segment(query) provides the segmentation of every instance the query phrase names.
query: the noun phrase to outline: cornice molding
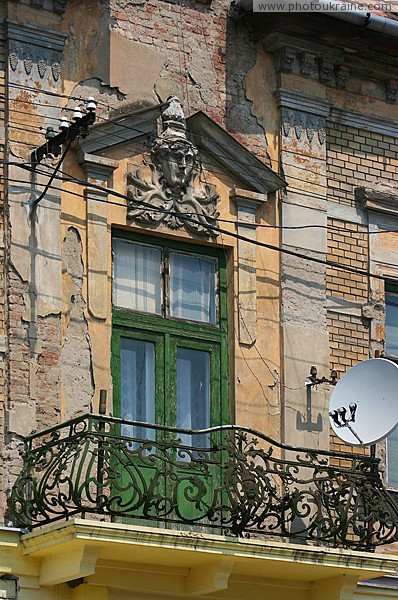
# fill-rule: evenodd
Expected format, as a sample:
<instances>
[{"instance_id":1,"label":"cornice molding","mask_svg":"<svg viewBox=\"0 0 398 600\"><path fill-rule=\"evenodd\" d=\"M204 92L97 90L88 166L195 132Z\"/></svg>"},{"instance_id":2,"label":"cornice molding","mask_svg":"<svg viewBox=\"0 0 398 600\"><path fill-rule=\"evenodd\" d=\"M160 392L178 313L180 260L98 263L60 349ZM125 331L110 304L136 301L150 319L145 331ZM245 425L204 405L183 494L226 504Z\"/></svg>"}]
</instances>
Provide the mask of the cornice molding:
<instances>
[{"instance_id":1,"label":"cornice molding","mask_svg":"<svg viewBox=\"0 0 398 600\"><path fill-rule=\"evenodd\" d=\"M320 116L327 117L329 114L332 104L331 102L296 91L281 88L274 93L279 107L297 110Z\"/></svg>"},{"instance_id":2,"label":"cornice molding","mask_svg":"<svg viewBox=\"0 0 398 600\"><path fill-rule=\"evenodd\" d=\"M56 547L78 540L84 542L88 540L94 544L109 545L111 551L115 544L123 544L128 559L128 548L152 548L169 552L174 550L188 552L200 558L203 553L213 556L221 553L226 556L230 555L240 561L244 561L248 558L274 562L279 559L285 563L313 564L319 567L333 567L337 570L361 571L365 575L367 570L375 575L395 574L398 564L398 556L341 549L334 549L317 546L308 546L265 540L238 538L232 539L219 535L160 529L135 525L102 522L86 519L71 519L22 535L21 540L25 555L40 556L51 555Z\"/></svg>"},{"instance_id":3,"label":"cornice molding","mask_svg":"<svg viewBox=\"0 0 398 600\"><path fill-rule=\"evenodd\" d=\"M326 85L342 89L354 87L350 84L351 79L367 79L377 84L377 91L374 96L390 103L396 103L398 96L398 83L396 76L398 64L383 62L381 57L377 57L373 60L350 54L341 49L329 46L325 44L302 39L285 33L274 32L263 37L262 42L266 51L274 55L275 71L291 73L316 80Z\"/></svg>"},{"instance_id":4,"label":"cornice molding","mask_svg":"<svg viewBox=\"0 0 398 600\"><path fill-rule=\"evenodd\" d=\"M67 37L66 35L60 32L42 28L24 23L18 23L11 20L6 20L6 37L8 44L8 59L10 70L10 75L14 72L21 73L25 72L26 76L38 80L45 80L46 76L50 70L54 83L58 82L61 75L61 57Z\"/></svg>"},{"instance_id":5,"label":"cornice molding","mask_svg":"<svg viewBox=\"0 0 398 600\"><path fill-rule=\"evenodd\" d=\"M50 0L50 2L46 2L45 0L28 0L28 4L35 8L43 9L48 10L57 14L63 14L65 11L69 0ZM16 1L22 4L19 0Z\"/></svg>"},{"instance_id":6,"label":"cornice molding","mask_svg":"<svg viewBox=\"0 0 398 600\"><path fill-rule=\"evenodd\" d=\"M321 146L326 142L326 119L330 109L331 103L325 100L307 95L303 93L284 89L280 89L275 94L279 106L281 111L282 135L286 137L293 131L297 140L303 139L305 135L310 143L317 139Z\"/></svg>"},{"instance_id":7,"label":"cornice molding","mask_svg":"<svg viewBox=\"0 0 398 600\"><path fill-rule=\"evenodd\" d=\"M373 114L355 112L347 109L341 109L332 106L330 109L329 118L330 122L346 125L392 137L398 137L398 121L394 121L388 118L377 116Z\"/></svg>"},{"instance_id":8,"label":"cornice molding","mask_svg":"<svg viewBox=\"0 0 398 600\"><path fill-rule=\"evenodd\" d=\"M361 204L364 209L384 213L398 218L398 188L388 188L381 186L379 188L375 185L371 187L357 187L355 191L355 199Z\"/></svg>"},{"instance_id":9,"label":"cornice molding","mask_svg":"<svg viewBox=\"0 0 398 600\"><path fill-rule=\"evenodd\" d=\"M24 23L20 23L12 20L6 20L6 38L19 43L55 51L58 52L62 52L68 35L49 29L42 28L37 26Z\"/></svg>"}]
</instances>

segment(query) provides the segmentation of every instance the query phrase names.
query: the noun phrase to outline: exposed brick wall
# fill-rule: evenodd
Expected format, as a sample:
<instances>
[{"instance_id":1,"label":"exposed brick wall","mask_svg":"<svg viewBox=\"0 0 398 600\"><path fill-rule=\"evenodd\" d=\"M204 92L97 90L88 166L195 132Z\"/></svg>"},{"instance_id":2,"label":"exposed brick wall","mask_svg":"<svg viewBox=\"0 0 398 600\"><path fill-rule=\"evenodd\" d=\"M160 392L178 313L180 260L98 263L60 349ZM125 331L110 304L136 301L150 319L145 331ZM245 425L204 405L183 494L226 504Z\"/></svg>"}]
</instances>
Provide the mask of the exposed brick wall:
<instances>
[{"instance_id":1,"label":"exposed brick wall","mask_svg":"<svg viewBox=\"0 0 398 600\"><path fill-rule=\"evenodd\" d=\"M3 342L4 338L4 300L5 296L4 275L4 181L4 166L0 164L0 266L0 337ZM4 124L5 110L5 57L4 26L0 25L0 124ZM0 352L0 431L4 431L4 410L5 388L5 356L3 352ZM4 489L4 474L3 470L4 452L3 437L1 434L0 439L0 496ZM4 137L0 134L0 159L3 160L6 156L5 152ZM4 2L0 2L0 23L4 23L5 15L5 6ZM2 507L0 503L0 520L2 523Z\"/></svg>"},{"instance_id":2,"label":"exposed brick wall","mask_svg":"<svg viewBox=\"0 0 398 600\"><path fill-rule=\"evenodd\" d=\"M330 368L337 370L339 378L351 367L363 360L369 358L370 331L369 322L358 316L329 312L327 324L330 343ZM353 224L334 219L328 219L328 259L340 264L367 271L368 267L368 254L369 250L367 228L358 224ZM368 299L368 277L328 267L326 275L326 291L328 296L365 304ZM367 453L366 449L346 445L331 432L330 445L332 450L362 454Z\"/></svg>"},{"instance_id":3,"label":"exposed brick wall","mask_svg":"<svg viewBox=\"0 0 398 600\"><path fill-rule=\"evenodd\" d=\"M328 219L328 251L327 258L342 265L348 266L359 270L368 271L368 240L367 229L365 226L348 223L334 219ZM349 300L366 302L368 297L368 280L367 276L356 274L350 272L328 267L326 277L326 284L327 294L332 296Z\"/></svg>"},{"instance_id":4,"label":"exposed brick wall","mask_svg":"<svg viewBox=\"0 0 398 600\"><path fill-rule=\"evenodd\" d=\"M330 343L330 363L331 369L337 369L340 378L344 373L348 369L361 361L369 358L369 323L359 317L329 312L327 321ZM348 446L335 436L332 433L330 442L332 450L347 452L354 452L360 454L365 454L369 450L356 447Z\"/></svg>"},{"instance_id":5,"label":"exposed brick wall","mask_svg":"<svg viewBox=\"0 0 398 600\"><path fill-rule=\"evenodd\" d=\"M352 205L355 204L354 191L356 187L382 180L388 183L394 180L398 167L398 152L397 139L392 137L374 133L352 127L339 124L334 124L328 128L327 145L328 196L331 200Z\"/></svg>"},{"instance_id":6,"label":"exposed brick wall","mask_svg":"<svg viewBox=\"0 0 398 600\"><path fill-rule=\"evenodd\" d=\"M251 113L245 90L245 75L255 65L257 58L255 45L251 40L246 28L237 27L227 15L230 3L223 0L213 0L211 8L193 0L184 3L164 2L160 3L156 0L149 0L144 3L127 3L123 0L111 0L110 9L114 24L114 30L129 39L159 49L167 58L167 64L159 75L173 84L174 92L184 96L182 100L188 115L200 110L204 111L260 157L267 161L265 133Z\"/></svg>"},{"instance_id":7,"label":"exposed brick wall","mask_svg":"<svg viewBox=\"0 0 398 600\"><path fill-rule=\"evenodd\" d=\"M369 326L368 321L359 317L330 312L328 314L328 327L330 343L330 348L331 368L337 370L340 378L347 369L353 366L360 361L365 360L369 357Z\"/></svg>"}]
</instances>

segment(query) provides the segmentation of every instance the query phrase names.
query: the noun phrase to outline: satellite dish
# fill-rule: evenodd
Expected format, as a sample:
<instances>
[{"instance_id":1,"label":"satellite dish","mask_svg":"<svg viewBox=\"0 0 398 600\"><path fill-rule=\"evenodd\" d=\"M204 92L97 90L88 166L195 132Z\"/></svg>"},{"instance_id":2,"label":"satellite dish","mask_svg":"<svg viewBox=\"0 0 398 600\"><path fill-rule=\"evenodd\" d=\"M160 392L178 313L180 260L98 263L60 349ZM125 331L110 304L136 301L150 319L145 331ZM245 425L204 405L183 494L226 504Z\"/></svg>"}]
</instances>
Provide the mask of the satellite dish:
<instances>
[{"instance_id":1,"label":"satellite dish","mask_svg":"<svg viewBox=\"0 0 398 600\"><path fill-rule=\"evenodd\" d=\"M386 359L377 358L360 362L345 373L335 387L330 400L329 410L330 422L332 429L339 438L350 445L363 446L376 443L391 433L398 423L398 365Z\"/></svg>"}]
</instances>

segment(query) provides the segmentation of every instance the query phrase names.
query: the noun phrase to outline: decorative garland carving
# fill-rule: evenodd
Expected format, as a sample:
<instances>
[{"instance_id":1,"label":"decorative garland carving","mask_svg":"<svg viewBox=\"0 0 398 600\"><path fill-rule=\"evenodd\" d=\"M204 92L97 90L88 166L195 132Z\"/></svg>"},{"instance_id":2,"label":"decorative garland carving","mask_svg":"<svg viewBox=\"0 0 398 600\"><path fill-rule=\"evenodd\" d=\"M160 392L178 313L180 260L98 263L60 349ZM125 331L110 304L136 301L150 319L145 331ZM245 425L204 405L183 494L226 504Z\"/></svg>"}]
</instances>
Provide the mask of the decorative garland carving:
<instances>
[{"instance_id":1,"label":"decorative garland carving","mask_svg":"<svg viewBox=\"0 0 398 600\"><path fill-rule=\"evenodd\" d=\"M30 56L26 56L28 57L25 57L23 62L24 62L25 71L27 75L30 75L31 72L33 67L33 62Z\"/></svg>"},{"instance_id":2,"label":"decorative garland carving","mask_svg":"<svg viewBox=\"0 0 398 600\"><path fill-rule=\"evenodd\" d=\"M319 142L322 146L324 144L326 139L325 118L321 116L316 115L300 111L296 111L291 109L283 108L282 111L282 132L285 137L289 137L290 132L293 128L296 138L299 140L304 139L305 134L310 144L314 139L316 133Z\"/></svg>"},{"instance_id":3,"label":"decorative garland carving","mask_svg":"<svg viewBox=\"0 0 398 600\"><path fill-rule=\"evenodd\" d=\"M143 174L140 167L127 174L127 194L130 199L128 203L128 218L147 224L163 223L172 229L179 229L184 226L190 231L199 235L216 237L217 233L212 229L219 214L216 209L219 196L213 186L199 184L199 176L202 169L198 150L187 137L184 113L178 98L171 96L168 100L169 104L162 114L162 132L155 140L150 149L151 161L149 165L152 173L150 182Z\"/></svg>"},{"instance_id":4,"label":"decorative garland carving","mask_svg":"<svg viewBox=\"0 0 398 600\"><path fill-rule=\"evenodd\" d=\"M10 52L9 57L10 66L13 71L15 71L17 68L19 60L18 55L16 52Z\"/></svg>"},{"instance_id":5,"label":"decorative garland carving","mask_svg":"<svg viewBox=\"0 0 398 600\"><path fill-rule=\"evenodd\" d=\"M52 76L53 74L54 81L58 81L60 77L61 71L61 67L60 63L56 62L54 63L53 63L51 67L52 71Z\"/></svg>"},{"instance_id":6,"label":"decorative garland carving","mask_svg":"<svg viewBox=\"0 0 398 600\"><path fill-rule=\"evenodd\" d=\"M37 66L40 77L43 78L46 72L47 68L47 63L44 58L40 58L37 63Z\"/></svg>"},{"instance_id":7,"label":"decorative garland carving","mask_svg":"<svg viewBox=\"0 0 398 600\"><path fill-rule=\"evenodd\" d=\"M24 45L13 42L10 45L9 62L11 70L16 71L21 60L25 74L34 78L39 76L42 80L46 74L48 66L50 66L52 75L55 82L59 80L61 74L60 53L55 52L46 59L42 50L31 45ZM34 66L37 70L37 74L35 74Z\"/></svg>"}]
</instances>

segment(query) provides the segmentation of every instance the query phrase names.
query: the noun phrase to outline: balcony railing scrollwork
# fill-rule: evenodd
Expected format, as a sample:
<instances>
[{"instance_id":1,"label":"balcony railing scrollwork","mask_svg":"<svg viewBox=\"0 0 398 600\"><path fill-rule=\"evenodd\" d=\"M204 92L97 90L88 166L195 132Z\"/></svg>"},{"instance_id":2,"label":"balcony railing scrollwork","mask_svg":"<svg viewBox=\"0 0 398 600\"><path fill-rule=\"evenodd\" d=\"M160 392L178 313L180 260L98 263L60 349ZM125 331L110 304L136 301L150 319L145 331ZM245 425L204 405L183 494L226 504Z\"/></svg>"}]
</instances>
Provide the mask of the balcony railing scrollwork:
<instances>
[{"instance_id":1,"label":"balcony railing scrollwork","mask_svg":"<svg viewBox=\"0 0 398 600\"><path fill-rule=\"evenodd\" d=\"M238 426L223 426L201 431L191 431L133 422L97 415L86 415L32 436L28 438L24 467L13 488L12 505L16 524L30 528L79 515L96 514L117 518L138 519L140 524L151 521L160 526L206 530L238 536L274 536L328 546L367 550L396 540L398 515L394 501L383 486L379 475L377 459L349 454L295 448L278 443L258 432Z\"/></svg>"}]
</instances>

